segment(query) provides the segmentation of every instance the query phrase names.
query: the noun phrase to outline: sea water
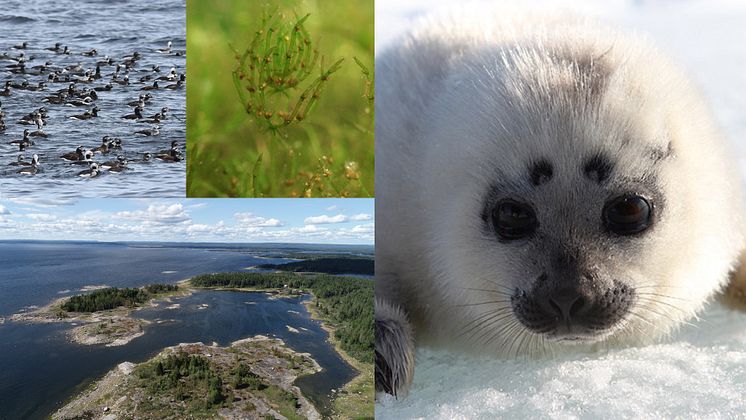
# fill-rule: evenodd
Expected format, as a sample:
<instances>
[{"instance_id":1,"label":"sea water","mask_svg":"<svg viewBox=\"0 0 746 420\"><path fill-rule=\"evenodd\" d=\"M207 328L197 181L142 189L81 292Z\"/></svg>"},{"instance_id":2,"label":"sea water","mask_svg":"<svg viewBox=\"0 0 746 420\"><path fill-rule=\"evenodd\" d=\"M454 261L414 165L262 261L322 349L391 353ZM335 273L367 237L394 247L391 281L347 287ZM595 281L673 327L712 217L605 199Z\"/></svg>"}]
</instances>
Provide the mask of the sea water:
<instances>
[{"instance_id":1,"label":"sea water","mask_svg":"<svg viewBox=\"0 0 746 420\"><path fill-rule=\"evenodd\" d=\"M42 418L49 415L92 382L123 361L141 362L151 358L165 347L184 342L216 343L225 346L236 340L260 334L280 338L293 350L310 353L324 370L297 383L305 394L322 411L327 410L332 390L341 387L357 374L327 342L328 336L318 321L311 319L303 304L305 297L275 298L263 293L216 291L203 290L186 297L171 298L172 302L134 312L134 316L153 321L145 330L145 335L121 347L88 346L71 343L66 334L72 327L68 323L36 324L5 322L0 328L0 418ZM0 241L0 317L6 317L30 306L42 306L59 297L77 293L86 286L99 285L134 287L154 283L171 283L197 274L224 271L240 271L255 264L284 262L284 258L256 258L262 255L279 255L279 249L234 245L134 244L72 243ZM292 251L302 250L302 246L292 246ZM177 302L180 308L167 309Z\"/></svg>"}]
</instances>

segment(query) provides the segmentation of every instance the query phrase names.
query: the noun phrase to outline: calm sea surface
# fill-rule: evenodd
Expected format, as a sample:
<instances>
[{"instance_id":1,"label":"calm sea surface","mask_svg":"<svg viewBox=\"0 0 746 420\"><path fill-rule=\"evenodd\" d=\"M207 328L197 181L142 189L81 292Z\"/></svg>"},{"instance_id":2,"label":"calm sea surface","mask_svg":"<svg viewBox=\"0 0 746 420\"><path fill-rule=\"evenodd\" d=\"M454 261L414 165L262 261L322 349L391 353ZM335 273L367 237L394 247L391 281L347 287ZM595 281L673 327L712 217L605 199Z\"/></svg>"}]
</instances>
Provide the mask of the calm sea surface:
<instances>
[{"instance_id":1,"label":"calm sea surface","mask_svg":"<svg viewBox=\"0 0 746 420\"><path fill-rule=\"evenodd\" d=\"M155 124L140 123L120 118L134 111L127 103L138 99L143 87L152 85L152 81L139 82L145 76L159 77L168 74L171 68L185 75L185 0L119 0L115 1L69 0L42 1L36 0L1 0L0 5L0 91L7 81L35 85L48 79L49 72L80 64L85 69L95 70L96 64L107 56L118 64L136 51L143 56L129 72L130 85L112 84L112 90L99 92L95 105L100 109L98 117L82 121L70 120L71 116L82 114L93 106L74 106L43 103L41 99L69 86L69 82L49 83L43 91L31 91L11 88L11 96L0 96L6 129L0 132L0 197L34 196L107 197L143 196L174 197L183 196L185 189L185 162L167 163L157 160L148 163L136 162L146 152L156 153L169 148L172 139L179 142L179 150L184 151L185 133L185 88L170 90L163 88L175 81L159 81L159 90L150 91L153 98L142 113L147 117L157 114L164 106L172 109L167 119L160 122L160 134L156 136L137 135L136 131L151 129ZM117 137L123 140L123 150L95 156L94 161L101 163L125 154L130 161L129 170L117 174L104 171L104 175L93 179L84 179L76 175L88 165L72 165L60 159L61 154L74 151L78 145L90 149L100 146L103 136ZM47 124L43 129L49 138L32 137L36 144L23 153L15 146L7 143L22 138L25 127L34 132L37 127L17 124L19 119L43 106L48 110ZM50 66L39 75L12 73L7 66L16 63L3 58L4 53L15 59L22 51L28 60L26 64L27 70L50 61ZM35 154L39 155L42 172L33 176L16 174L18 167L8 165L17 160L19 154L25 154L27 161ZM101 78L89 83L76 82L76 90L99 88L111 82L115 66L101 65ZM68 47L72 54L66 55L48 51L56 42ZM158 54L157 49L165 48L168 41L172 41L172 53ZM93 58L80 54L95 48L99 54ZM29 42L26 50L11 49L23 42ZM153 65L160 66L161 73L152 72Z\"/></svg>"},{"instance_id":2,"label":"calm sea surface","mask_svg":"<svg viewBox=\"0 0 746 420\"><path fill-rule=\"evenodd\" d=\"M293 349L311 354L325 370L298 382L301 389L323 411L333 390L340 387L354 376L355 372L326 341L327 337L319 322L311 319L301 301L306 298L272 299L262 293L199 291L190 296L172 300L181 308L167 309L168 303L135 312L135 316L156 321L146 328L146 334L121 347L83 346L68 342L65 334L71 327L67 324L23 324L8 322L0 325L0 419L41 418L49 415L84 387L123 361L140 362L152 357L165 347L184 342L218 343L224 346L235 340L258 334L281 338ZM88 285L131 287L158 282L174 282L196 274L223 271L237 271L256 264L285 261L280 258L256 258L262 255L277 255L277 251L232 245L210 246L109 244L0 242L0 316L6 317L30 305L43 305L56 298L74 293ZM297 329L298 333L289 332L288 326ZM208 305L206 309L198 309L203 303Z\"/></svg>"}]
</instances>

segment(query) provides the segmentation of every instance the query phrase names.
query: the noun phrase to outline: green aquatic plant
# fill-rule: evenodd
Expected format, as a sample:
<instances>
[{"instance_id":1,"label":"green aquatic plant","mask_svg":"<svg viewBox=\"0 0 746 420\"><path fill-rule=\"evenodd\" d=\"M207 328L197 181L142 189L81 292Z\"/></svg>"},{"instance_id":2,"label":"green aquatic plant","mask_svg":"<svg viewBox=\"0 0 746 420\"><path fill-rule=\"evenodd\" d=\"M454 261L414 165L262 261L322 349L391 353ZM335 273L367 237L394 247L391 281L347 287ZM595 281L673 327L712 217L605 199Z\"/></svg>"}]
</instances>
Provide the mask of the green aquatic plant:
<instances>
[{"instance_id":1,"label":"green aquatic plant","mask_svg":"<svg viewBox=\"0 0 746 420\"><path fill-rule=\"evenodd\" d=\"M327 68L324 67L324 59L314 45L311 37L304 24L311 14L307 14L291 23L284 14L275 10L264 17L260 28L256 31L250 44L242 54L236 53L237 64L233 72L233 81L245 111L272 132L291 123L303 121L311 111L318 100L331 75L339 69L344 59L340 58ZM319 72L315 71L319 62Z\"/></svg>"}]
</instances>

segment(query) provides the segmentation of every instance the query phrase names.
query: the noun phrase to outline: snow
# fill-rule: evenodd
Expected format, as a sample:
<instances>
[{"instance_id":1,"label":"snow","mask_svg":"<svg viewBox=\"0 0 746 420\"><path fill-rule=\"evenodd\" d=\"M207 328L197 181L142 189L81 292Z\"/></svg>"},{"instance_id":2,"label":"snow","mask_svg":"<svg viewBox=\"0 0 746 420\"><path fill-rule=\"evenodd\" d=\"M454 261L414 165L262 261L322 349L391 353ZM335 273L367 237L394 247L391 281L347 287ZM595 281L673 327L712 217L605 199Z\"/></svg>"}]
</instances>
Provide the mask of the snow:
<instances>
[{"instance_id":1,"label":"snow","mask_svg":"<svg viewBox=\"0 0 746 420\"><path fill-rule=\"evenodd\" d=\"M502 360L488 357L483 359L428 349L418 350L415 377L409 396L399 401L387 396L376 403L376 419L428 418L469 419L478 418L554 418L558 419L635 418L665 418L746 419L746 314L728 310L713 302L701 316L672 337L656 345L611 350L601 353L568 355L551 358ZM524 1L535 8L573 10L609 21L634 32L646 34L689 71L704 93L732 145L746 176L746 21L746 2L736 0L642 1L620 0L602 1L580 0L571 1ZM376 49L381 52L420 16L452 2L447 0L376 0Z\"/></svg>"},{"instance_id":2,"label":"snow","mask_svg":"<svg viewBox=\"0 0 746 420\"><path fill-rule=\"evenodd\" d=\"M674 336L657 345L616 349L601 353L567 355L554 358L501 360L493 358L476 358L442 351L422 350L418 351L415 377L409 396L398 401L389 396L376 403L376 419L431 418L457 419L522 418L586 419L606 418L713 418L746 419L746 314L725 309L718 303L713 303L701 319L687 326Z\"/></svg>"}]
</instances>

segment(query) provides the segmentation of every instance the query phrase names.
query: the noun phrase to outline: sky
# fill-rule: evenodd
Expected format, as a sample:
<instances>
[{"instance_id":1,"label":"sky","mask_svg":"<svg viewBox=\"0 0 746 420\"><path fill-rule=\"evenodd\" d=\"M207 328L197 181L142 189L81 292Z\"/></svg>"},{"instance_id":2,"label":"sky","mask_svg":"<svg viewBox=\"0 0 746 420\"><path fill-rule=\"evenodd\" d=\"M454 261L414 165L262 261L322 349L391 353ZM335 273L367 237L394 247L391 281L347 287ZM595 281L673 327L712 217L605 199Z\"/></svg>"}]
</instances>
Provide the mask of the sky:
<instances>
[{"instance_id":1,"label":"sky","mask_svg":"<svg viewBox=\"0 0 746 420\"><path fill-rule=\"evenodd\" d=\"M213 242L240 243L268 242L336 244L374 244L374 203L372 199L83 199L79 200L57 199L0 199L0 239L84 240L113 241Z\"/></svg>"}]
</instances>

